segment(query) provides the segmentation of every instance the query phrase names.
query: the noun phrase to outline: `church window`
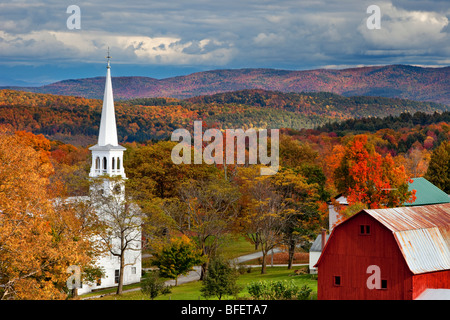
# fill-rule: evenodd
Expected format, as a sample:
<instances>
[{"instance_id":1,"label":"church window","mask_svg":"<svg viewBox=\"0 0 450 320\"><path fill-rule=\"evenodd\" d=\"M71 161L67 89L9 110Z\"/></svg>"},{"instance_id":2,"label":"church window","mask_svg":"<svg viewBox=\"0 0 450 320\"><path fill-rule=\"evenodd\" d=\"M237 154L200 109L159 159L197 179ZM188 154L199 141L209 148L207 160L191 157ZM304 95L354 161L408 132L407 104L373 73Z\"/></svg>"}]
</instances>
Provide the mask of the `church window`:
<instances>
[{"instance_id":1,"label":"church window","mask_svg":"<svg viewBox=\"0 0 450 320\"><path fill-rule=\"evenodd\" d=\"M112 170L116 169L115 168L115 159L113 156L112 161Z\"/></svg>"},{"instance_id":2,"label":"church window","mask_svg":"<svg viewBox=\"0 0 450 320\"><path fill-rule=\"evenodd\" d=\"M100 158L98 157L96 157L95 165L95 169L100 169Z\"/></svg>"},{"instance_id":3,"label":"church window","mask_svg":"<svg viewBox=\"0 0 450 320\"><path fill-rule=\"evenodd\" d=\"M121 158L117 157L117 169L120 169L120 159Z\"/></svg>"},{"instance_id":4,"label":"church window","mask_svg":"<svg viewBox=\"0 0 450 320\"><path fill-rule=\"evenodd\" d=\"M103 169L106 170L107 168L107 159L105 156L103 159Z\"/></svg>"}]
</instances>

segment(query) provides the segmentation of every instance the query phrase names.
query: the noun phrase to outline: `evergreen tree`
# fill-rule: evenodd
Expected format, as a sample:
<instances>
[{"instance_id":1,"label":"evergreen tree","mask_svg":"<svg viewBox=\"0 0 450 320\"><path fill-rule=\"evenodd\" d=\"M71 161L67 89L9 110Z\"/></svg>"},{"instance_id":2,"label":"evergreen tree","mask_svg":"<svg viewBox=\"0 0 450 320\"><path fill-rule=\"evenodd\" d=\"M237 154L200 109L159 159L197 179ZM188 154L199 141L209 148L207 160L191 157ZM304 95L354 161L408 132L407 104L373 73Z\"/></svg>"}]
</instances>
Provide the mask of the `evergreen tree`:
<instances>
[{"instance_id":1,"label":"evergreen tree","mask_svg":"<svg viewBox=\"0 0 450 320\"><path fill-rule=\"evenodd\" d=\"M241 289L236 283L238 276L236 269L227 261L220 257L215 257L210 263L208 269L206 278L203 281L202 287L200 290L205 298L216 296L220 301L223 296L230 295L237 295Z\"/></svg>"},{"instance_id":2,"label":"evergreen tree","mask_svg":"<svg viewBox=\"0 0 450 320\"><path fill-rule=\"evenodd\" d=\"M450 141L445 141L437 148L432 153L428 169L424 177L428 180L446 193L450 193Z\"/></svg>"}]
</instances>

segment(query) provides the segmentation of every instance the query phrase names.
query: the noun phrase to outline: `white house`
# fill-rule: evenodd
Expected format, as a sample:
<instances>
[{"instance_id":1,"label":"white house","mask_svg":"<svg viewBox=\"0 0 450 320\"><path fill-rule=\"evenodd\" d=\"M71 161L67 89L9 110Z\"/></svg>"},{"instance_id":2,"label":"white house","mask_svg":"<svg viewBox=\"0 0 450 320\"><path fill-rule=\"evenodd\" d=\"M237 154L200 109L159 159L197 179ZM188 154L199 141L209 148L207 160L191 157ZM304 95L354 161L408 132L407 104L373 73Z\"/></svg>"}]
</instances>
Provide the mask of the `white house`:
<instances>
[{"instance_id":1,"label":"white house","mask_svg":"<svg viewBox=\"0 0 450 320\"><path fill-rule=\"evenodd\" d=\"M339 217L338 218L338 213L335 209L334 204L330 201L328 202L329 216L329 234L327 235L325 230L321 231L323 232L317 236L310 249L309 254L309 268L311 274L316 274L318 270L314 266L317 262L322 252L322 250L332 230L336 225L338 221ZM347 206L348 204L346 197L342 196L343 195L338 195L334 200L342 206Z\"/></svg>"},{"instance_id":2,"label":"white house","mask_svg":"<svg viewBox=\"0 0 450 320\"><path fill-rule=\"evenodd\" d=\"M108 54L106 79L98 142L97 144L89 148L92 153L92 163L89 178L104 178L101 188L103 192L107 195L111 194L114 190L117 197L113 199L119 204L123 204L125 189L124 183L119 182L121 179L126 179L123 163L123 153L126 149L118 144L111 76L110 69L110 58ZM141 239L142 237L140 227L137 227L128 232L128 239L131 239L129 245L132 250L125 251L125 265L123 275L123 285L139 282L141 277ZM120 274L120 258L110 253L96 261L97 265L103 269L104 273L104 277L92 284L88 283L82 283L81 288L78 289L78 294L82 294L90 292L93 290L117 286ZM109 205L101 204L96 211L101 219L108 220L108 211ZM112 237L110 244L114 250L120 245L120 239ZM119 177L119 181L111 181L105 177ZM140 226L140 221L135 221L135 226ZM132 210L138 210L135 206Z\"/></svg>"}]
</instances>

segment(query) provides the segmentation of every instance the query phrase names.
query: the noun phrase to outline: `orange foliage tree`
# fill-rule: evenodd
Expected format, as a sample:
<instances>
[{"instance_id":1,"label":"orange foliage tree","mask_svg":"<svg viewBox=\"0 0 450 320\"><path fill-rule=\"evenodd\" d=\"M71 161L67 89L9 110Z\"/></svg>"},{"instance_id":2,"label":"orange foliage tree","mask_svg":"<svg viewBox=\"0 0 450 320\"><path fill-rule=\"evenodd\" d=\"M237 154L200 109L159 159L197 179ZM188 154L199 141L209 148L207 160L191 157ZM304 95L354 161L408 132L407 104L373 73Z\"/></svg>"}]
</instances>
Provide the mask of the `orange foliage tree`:
<instances>
[{"instance_id":1,"label":"orange foliage tree","mask_svg":"<svg viewBox=\"0 0 450 320\"><path fill-rule=\"evenodd\" d=\"M334 172L335 186L339 192L346 196L350 205L357 203L364 203L370 208L374 208L393 207L400 206L407 201L411 202L415 200L415 191L408 191L408 182L411 182L407 175L403 166L395 166L393 158L388 154L384 157L377 153L373 144L369 142L367 135L357 135L349 142L345 148L344 154L339 165Z\"/></svg>"}]
</instances>

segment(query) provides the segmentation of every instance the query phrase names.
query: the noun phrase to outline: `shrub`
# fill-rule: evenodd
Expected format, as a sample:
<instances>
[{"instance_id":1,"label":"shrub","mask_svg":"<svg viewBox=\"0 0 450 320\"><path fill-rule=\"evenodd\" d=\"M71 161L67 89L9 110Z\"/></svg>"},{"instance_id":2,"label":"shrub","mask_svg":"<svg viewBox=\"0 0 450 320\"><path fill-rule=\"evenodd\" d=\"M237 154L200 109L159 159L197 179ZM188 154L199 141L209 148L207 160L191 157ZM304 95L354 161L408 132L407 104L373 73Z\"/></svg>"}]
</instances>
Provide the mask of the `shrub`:
<instances>
[{"instance_id":1,"label":"shrub","mask_svg":"<svg viewBox=\"0 0 450 320\"><path fill-rule=\"evenodd\" d=\"M148 276L143 282L141 286L141 289L142 293L150 297L151 299L152 300L161 294L167 294L171 293L171 290L170 286L166 286L164 280L160 279L159 274L158 272L151 272Z\"/></svg>"},{"instance_id":2,"label":"shrub","mask_svg":"<svg viewBox=\"0 0 450 320\"><path fill-rule=\"evenodd\" d=\"M305 300L311 295L312 289L305 285L301 288L298 287L293 280L281 280L277 281L261 281L251 282L247 287L247 289L252 298L256 300L289 300L296 299Z\"/></svg>"},{"instance_id":3,"label":"shrub","mask_svg":"<svg viewBox=\"0 0 450 320\"><path fill-rule=\"evenodd\" d=\"M313 290L306 285L304 285L299 291L297 295L297 299L302 300L307 300L310 296Z\"/></svg>"}]
</instances>

